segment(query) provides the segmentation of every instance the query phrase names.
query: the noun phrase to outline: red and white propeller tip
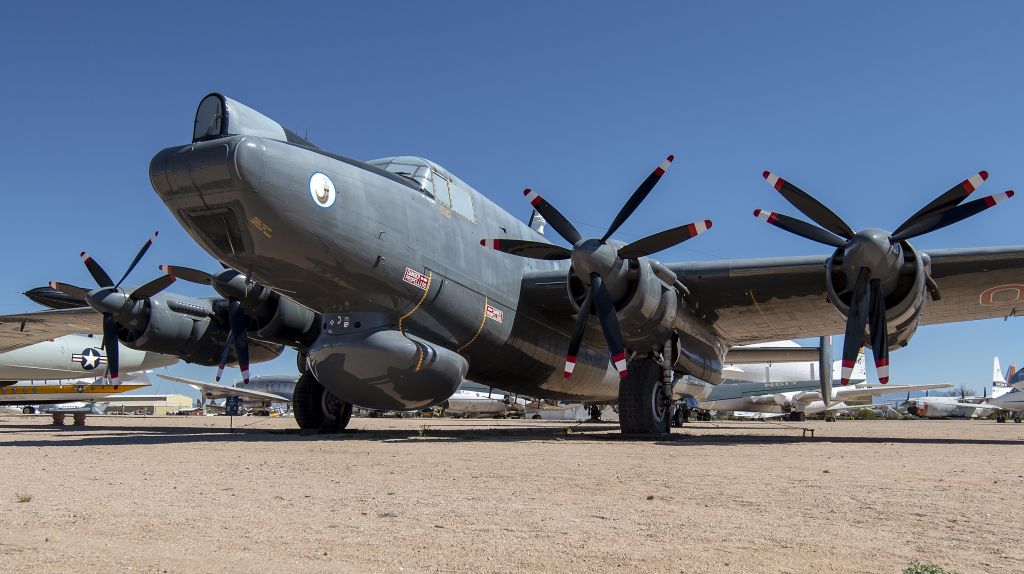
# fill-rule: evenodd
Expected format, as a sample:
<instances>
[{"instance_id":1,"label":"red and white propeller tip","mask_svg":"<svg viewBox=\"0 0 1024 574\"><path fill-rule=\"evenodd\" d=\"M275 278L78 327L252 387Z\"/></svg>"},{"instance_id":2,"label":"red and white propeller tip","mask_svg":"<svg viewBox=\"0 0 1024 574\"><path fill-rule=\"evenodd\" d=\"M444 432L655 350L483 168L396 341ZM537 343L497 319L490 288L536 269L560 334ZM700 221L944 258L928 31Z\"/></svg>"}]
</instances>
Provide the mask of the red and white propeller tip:
<instances>
[{"instance_id":1,"label":"red and white propeller tip","mask_svg":"<svg viewBox=\"0 0 1024 574\"><path fill-rule=\"evenodd\" d=\"M777 213L760 209L755 209L753 213L754 216L763 221L773 224L777 218Z\"/></svg>"},{"instance_id":2,"label":"red and white propeller tip","mask_svg":"<svg viewBox=\"0 0 1024 574\"><path fill-rule=\"evenodd\" d=\"M538 193L534 192L529 187L523 190L523 194L527 199L531 205L536 206L540 202L544 200Z\"/></svg>"},{"instance_id":3,"label":"red and white propeller tip","mask_svg":"<svg viewBox=\"0 0 1024 574\"><path fill-rule=\"evenodd\" d=\"M855 367L855 360L843 360L841 370L841 377L840 381L841 385L848 385L854 369Z\"/></svg>"},{"instance_id":4,"label":"red and white propeller tip","mask_svg":"<svg viewBox=\"0 0 1024 574\"><path fill-rule=\"evenodd\" d=\"M174 277L173 270L172 266L161 264L159 266L159 270L162 271L168 275L172 277Z\"/></svg>"},{"instance_id":5,"label":"red and white propeller tip","mask_svg":"<svg viewBox=\"0 0 1024 574\"><path fill-rule=\"evenodd\" d=\"M572 374L574 370L576 361L576 356L567 356L565 365L564 370L564 377L569 378Z\"/></svg>"},{"instance_id":6,"label":"red and white propeller tip","mask_svg":"<svg viewBox=\"0 0 1024 574\"><path fill-rule=\"evenodd\" d=\"M988 179L988 172L983 170L971 177L966 179L961 183L961 187L969 194L976 190L983 183Z\"/></svg>"},{"instance_id":7,"label":"red and white propeller tip","mask_svg":"<svg viewBox=\"0 0 1024 574\"><path fill-rule=\"evenodd\" d=\"M1012 190L1008 190L1008 191L992 195L984 198L985 203L989 208L1008 199L1014 196L1015 192Z\"/></svg>"},{"instance_id":8,"label":"red and white propeller tip","mask_svg":"<svg viewBox=\"0 0 1024 574\"><path fill-rule=\"evenodd\" d=\"M665 173L670 166L674 159L674 155L669 155L664 162L663 162L654 170L654 174L660 177Z\"/></svg>"},{"instance_id":9,"label":"red and white propeller tip","mask_svg":"<svg viewBox=\"0 0 1024 574\"><path fill-rule=\"evenodd\" d=\"M487 248L498 250L500 247L500 239L480 239L480 245Z\"/></svg>"},{"instance_id":10,"label":"red and white propeller tip","mask_svg":"<svg viewBox=\"0 0 1024 574\"><path fill-rule=\"evenodd\" d=\"M768 182L771 185L777 190L781 189L781 187L785 184L785 180L784 180L777 175L769 171L764 171L762 175Z\"/></svg>"},{"instance_id":11,"label":"red and white propeller tip","mask_svg":"<svg viewBox=\"0 0 1024 574\"><path fill-rule=\"evenodd\" d=\"M688 230L691 236L691 237L696 236L707 231L711 229L713 224L711 220L704 220L702 221L694 222L687 225Z\"/></svg>"},{"instance_id":12,"label":"red and white propeller tip","mask_svg":"<svg viewBox=\"0 0 1024 574\"><path fill-rule=\"evenodd\" d=\"M622 378L624 378L628 376L627 364L624 353L618 353L612 357L612 362Z\"/></svg>"},{"instance_id":13,"label":"red and white propeller tip","mask_svg":"<svg viewBox=\"0 0 1024 574\"><path fill-rule=\"evenodd\" d=\"M887 358L885 359L876 359L875 363L876 371L880 384L887 384L889 380L889 359Z\"/></svg>"}]
</instances>

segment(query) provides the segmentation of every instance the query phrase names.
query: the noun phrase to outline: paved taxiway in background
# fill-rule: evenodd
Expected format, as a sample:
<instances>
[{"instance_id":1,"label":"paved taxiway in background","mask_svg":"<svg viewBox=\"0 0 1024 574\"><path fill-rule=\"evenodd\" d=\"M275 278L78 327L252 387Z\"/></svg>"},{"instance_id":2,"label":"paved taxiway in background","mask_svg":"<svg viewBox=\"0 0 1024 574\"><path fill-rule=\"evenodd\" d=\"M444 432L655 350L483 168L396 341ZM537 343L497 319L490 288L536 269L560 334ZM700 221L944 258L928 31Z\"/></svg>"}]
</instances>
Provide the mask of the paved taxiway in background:
<instances>
[{"instance_id":1,"label":"paved taxiway in background","mask_svg":"<svg viewBox=\"0 0 1024 574\"><path fill-rule=\"evenodd\" d=\"M226 417L94 417L86 428L52 428L48 417L0 416L0 460L4 460L0 507L0 564L9 572L102 571L398 571L492 572L527 571L856 572L899 571L915 559L966 572L1020 572L1024 551L1012 541L1021 509L1005 503L1018 500L1024 479L1019 463L1024 443L1024 426L980 421L743 422L693 423L667 441L622 440L616 426L525 421L457 421L442 419L355 419L353 432L331 437L267 431L292 427L291 419L235 418L235 425L252 425L228 435ZM801 438L803 427L815 429L815 439ZM31 502L17 503L16 494L31 495Z\"/></svg>"}]
</instances>

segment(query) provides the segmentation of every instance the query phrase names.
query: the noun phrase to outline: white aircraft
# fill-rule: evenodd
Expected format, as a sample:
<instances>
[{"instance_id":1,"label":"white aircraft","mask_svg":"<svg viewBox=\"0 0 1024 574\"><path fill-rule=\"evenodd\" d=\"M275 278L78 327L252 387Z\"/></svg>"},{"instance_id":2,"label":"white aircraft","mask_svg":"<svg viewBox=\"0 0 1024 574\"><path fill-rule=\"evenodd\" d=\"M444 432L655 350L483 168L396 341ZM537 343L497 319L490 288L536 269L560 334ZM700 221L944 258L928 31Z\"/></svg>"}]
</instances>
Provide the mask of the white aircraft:
<instances>
[{"instance_id":1,"label":"white aircraft","mask_svg":"<svg viewBox=\"0 0 1024 574\"><path fill-rule=\"evenodd\" d=\"M185 384L201 392L202 404L205 411L206 400L224 399L230 397L238 397L242 400L241 407L243 411L259 414L268 414L274 403L289 405L292 401L292 395L297 377L264 376L251 378L248 385L228 386L161 374L159 377L169 381ZM270 388L279 389L283 394L276 394L262 390L256 388L266 389Z\"/></svg>"},{"instance_id":2,"label":"white aircraft","mask_svg":"<svg viewBox=\"0 0 1024 574\"><path fill-rule=\"evenodd\" d=\"M92 335L72 334L0 353L0 385L4 381L48 381L102 375L105 371L107 359L105 351L101 348L101 339ZM119 344L120 370L126 373L149 370L175 364L179 361L176 357L131 349Z\"/></svg>"},{"instance_id":3,"label":"white aircraft","mask_svg":"<svg viewBox=\"0 0 1024 574\"><path fill-rule=\"evenodd\" d=\"M722 370L727 380L712 389L706 397L697 401L697 408L709 411L756 413L782 416L787 414L790 420L804 420L808 414L828 414L840 411L868 407L872 405L847 405L845 401L868 398L898 392L952 387L948 384L918 385L871 385L864 383L866 376L863 351L858 356L850 379L851 385L831 389L829 404L823 400L819 370L819 360L731 364ZM793 358L818 356L818 347L802 347L790 340L735 348L729 355L740 358L753 357L784 357L789 354ZM832 378L840 378L841 361L835 361L832 366Z\"/></svg>"},{"instance_id":4,"label":"white aircraft","mask_svg":"<svg viewBox=\"0 0 1024 574\"><path fill-rule=\"evenodd\" d=\"M448 414L465 417L474 416L491 416L504 417L510 414L518 416L525 412L527 404L525 399L497 393L477 391L466 389L460 389L447 400L444 410Z\"/></svg>"},{"instance_id":5,"label":"white aircraft","mask_svg":"<svg viewBox=\"0 0 1024 574\"><path fill-rule=\"evenodd\" d=\"M900 406L906 409L909 414L924 418L984 418L996 412L997 422L1006 422L1007 414L1014 415L1015 422L1021 422L1020 414L1013 411L1024 411L1024 375L1017 377L1013 375L1008 382L1001 372L997 356L993 365L992 397L963 397L924 397L908 398Z\"/></svg>"}]
</instances>

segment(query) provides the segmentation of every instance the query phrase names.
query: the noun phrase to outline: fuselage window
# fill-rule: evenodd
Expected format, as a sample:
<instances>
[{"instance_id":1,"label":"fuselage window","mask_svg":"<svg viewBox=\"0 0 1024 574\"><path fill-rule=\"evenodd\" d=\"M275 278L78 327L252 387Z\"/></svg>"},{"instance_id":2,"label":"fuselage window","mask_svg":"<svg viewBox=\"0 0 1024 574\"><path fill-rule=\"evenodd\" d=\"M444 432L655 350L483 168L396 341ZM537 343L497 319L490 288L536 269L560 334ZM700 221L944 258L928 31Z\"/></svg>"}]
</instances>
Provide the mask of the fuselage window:
<instances>
[{"instance_id":1,"label":"fuselage window","mask_svg":"<svg viewBox=\"0 0 1024 574\"><path fill-rule=\"evenodd\" d=\"M447 206L451 206L451 199L449 193L449 183L446 177L434 170L433 175L434 194L437 201Z\"/></svg>"},{"instance_id":2,"label":"fuselage window","mask_svg":"<svg viewBox=\"0 0 1024 574\"><path fill-rule=\"evenodd\" d=\"M475 218L471 193L466 189L454 181L450 186L450 190L452 202L452 209L457 213L461 215L471 222L475 222Z\"/></svg>"}]
</instances>

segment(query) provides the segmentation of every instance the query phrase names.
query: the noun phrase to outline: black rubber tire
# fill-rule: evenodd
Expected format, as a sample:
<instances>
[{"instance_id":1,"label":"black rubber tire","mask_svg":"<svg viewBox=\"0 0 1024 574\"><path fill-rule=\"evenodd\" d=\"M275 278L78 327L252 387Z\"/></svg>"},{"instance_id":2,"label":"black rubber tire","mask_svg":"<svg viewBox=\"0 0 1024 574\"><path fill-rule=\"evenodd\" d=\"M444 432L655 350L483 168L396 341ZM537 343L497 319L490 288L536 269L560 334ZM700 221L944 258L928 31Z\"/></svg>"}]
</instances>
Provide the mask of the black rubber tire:
<instances>
[{"instance_id":1,"label":"black rubber tire","mask_svg":"<svg viewBox=\"0 0 1024 574\"><path fill-rule=\"evenodd\" d=\"M1022 421L1022 417L1018 416L1013 418L1014 423L1020 424Z\"/></svg>"},{"instance_id":2,"label":"black rubber tire","mask_svg":"<svg viewBox=\"0 0 1024 574\"><path fill-rule=\"evenodd\" d=\"M671 416L671 411L663 405L661 383L662 369L654 360L648 357L634 359L628 366L628 376L620 380L619 389L619 415L621 432L625 434L648 434L652 435L664 433L666 418Z\"/></svg>"},{"instance_id":3,"label":"black rubber tire","mask_svg":"<svg viewBox=\"0 0 1024 574\"><path fill-rule=\"evenodd\" d=\"M293 396L293 409L296 421L303 430L315 430L323 432L339 432L347 427L352 415L352 405L330 394L316 379L311 373L307 372L301 376L296 384Z\"/></svg>"},{"instance_id":4,"label":"black rubber tire","mask_svg":"<svg viewBox=\"0 0 1024 574\"><path fill-rule=\"evenodd\" d=\"M22 410L23 414L35 414L35 409L31 406L25 406Z\"/></svg>"}]
</instances>

